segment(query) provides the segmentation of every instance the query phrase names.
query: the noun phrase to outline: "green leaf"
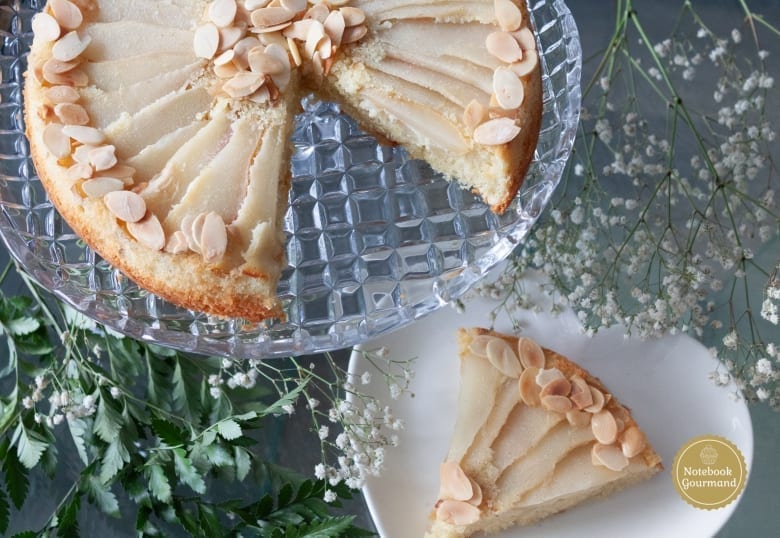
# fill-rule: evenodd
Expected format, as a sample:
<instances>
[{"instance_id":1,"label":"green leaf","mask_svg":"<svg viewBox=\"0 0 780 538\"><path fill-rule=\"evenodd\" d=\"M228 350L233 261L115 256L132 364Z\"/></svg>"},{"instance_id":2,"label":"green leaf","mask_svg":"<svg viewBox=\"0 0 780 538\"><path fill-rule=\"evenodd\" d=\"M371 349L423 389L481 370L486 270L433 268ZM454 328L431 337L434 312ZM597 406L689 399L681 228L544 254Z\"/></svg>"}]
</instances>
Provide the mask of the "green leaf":
<instances>
[{"instance_id":1,"label":"green leaf","mask_svg":"<svg viewBox=\"0 0 780 538\"><path fill-rule=\"evenodd\" d=\"M77 492L67 504L62 507L57 513L59 521L57 533L57 537L70 538L78 538L80 535L78 523L78 514L80 509L81 497Z\"/></svg>"},{"instance_id":2,"label":"green leaf","mask_svg":"<svg viewBox=\"0 0 780 538\"><path fill-rule=\"evenodd\" d=\"M178 448L173 450L174 456L174 466L176 474L182 482L190 487L194 491L201 494L205 492L206 488L205 483L190 459L186 456L186 452L182 449Z\"/></svg>"},{"instance_id":3,"label":"green leaf","mask_svg":"<svg viewBox=\"0 0 780 538\"><path fill-rule=\"evenodd\" d=\"M173 401L174 409L186 419L191 422L199 418L203 409L200 396L200 387L203 376L195 365L186 363L182 366L183 361L191 362L183 357L177 357L172 379L173 387Z\"/></svg>"},{"instance_id":4,"label":"green leaf","mask_svg":"<svg viewBox=\"0 0 780 538\"><path fill-rule=\"evenodd\" d=\"M0 487L0 534L4 534L8 529L10 514L10 505L8 501L8 498L4 490Z\"/></svg>"},{"instance_id":5,"label":"green leaf","mask_svg":"<svg viewBox=\"0 0 780 538\"><path fill-rule=\"evenodd\" d=\"M2 467L5 478L6 486L10 497L14 505L17 509L21 509L27 496L29 489L29 482L27 477L28 471L21 463L18 458L15 450L10 450L10 443L6 437L0 447L0 452L4 453L3 463Z\"/></svg>"},{"instance_id":6,"label":"green leaf","mask_svg":"<svg viewBox=\"0 0 780 538\"><path fill-rule=\"evenodd\" d=\"M222 421L217 424L217 429L220 435L225 439L229 441L237 439L242 436L243 433L240 425L235 421L231 419L227 419Z\"/></svg>"},{"instance_id":7,"label":"green leaf","mask_svg":"<svg viewBox=\"0 0 780 538\"><path fill-rule=\"evenodd\" d=\"M231 455L223 446L217 444L213 444L205 448L206 457L210 463L218 467L234 466L234 461Z\"/></svg>"},{"instance_id":8,"label":"green leaf","mask_svg":"<svg viewBox=\"0 0 780 538\"><path fill-rule=\"evenodd\" d=\"M277 498L277 506L280 508L286 507L292 501L293 497L294 490L291 484L287 483L282 486L279 491Z\"/></svg>"},{"instance_id":9,"label":"green leaf","mask_svg":"<svg viewBox=\"0 0 780 538\"><path fill-rule=\"evenodd\" d=\"M14 534L11 538L37 538L39 534L33 531L26 531Z\"/></svg>"},{"instance_id":10,"label":"green leaf","mask_svg":"<svg viewBox=\"0 0 780 538\"><path fill-rule=\"evenodd\" d=\"M205 536L212 537L224 536L225 534L223 531L218 519L212 507L202 504L198 504L198 513L201 529Z\"/></svg>"},{"instance_id":11,"label":"green leaf","mask_svg":"<svg viewBox=\"0 0 780 538\"><path fill-rule=\"evenodd\" d=\"M152 419L151 424L152 429L157 436L169 447L175 447L185 445L189 440L189 436L186 431L178 427L172 423L161 418L156 417Z\"/></svg>"},{"instance_id":12,"label":"green leaf","mask_svg":"<svg viewBox=\"0 0 780 538\"><path fill-rule=\"evenodd\" d=\"M130 460L130 455L120 436L117 436L108 446L105 451L101 461L101 467L99 477L101 482L107 483L116 476L119 472Z\"/></svg>"},{"instance_id":13,"label":"green leaf","mask_svg":"<svg viewBox=\"0 0 780 538\"><path fill-rule=\"evenodd\" d=\"M84 465L88 465L89 460L86 448L85 436L88 431L88 427L85 421L79 418L67 419L68 428L79 456Z\"/></svg>"},{"instance_id":14,"label":"green leaf","mask_svg":"<svg viewBox=\"0 0 780 538\"><path fill-rule=\"evenodd\" d=\"M147 467L149 482L149 487L153 496L163 503L170 503L171 499L171 487L162 467L156 464L154 464Z\"/></svg>"},{"instance_id":15,"label":"green leaf","mask_svg":"<svg viewBox=\"0 0 780 538\"><path fill-rule=\"evenodd\" d=\"M17 336L30 334L37 330L41 325L37 319L30 317L26 317L22 318L19 318L12 320L5 324L7 331L12 335Z\"/></svg>"},{"instance_id":16,"label":"green leaf","mask_svg":"<svg viewBox=\"0 0 780 538\"><path fill-rule=\"evenodd\" d=\"M293 405L307 385L307 382L301 382L292 390L263 410L262 414L265 416L285 413L284 408L289 405Z\"/></svg>"},{"instance_id":17,"label":"green leaf","mask_svg":"<svg viewBox=\"0 0 780 538\"><path fill-rule=\"evenodd\" d=\"M91 475L82 478L82 484L90 502L94 503L101 511L114 517L119 517L120 513L117 499L109 487L101 482L98 477Z\"/></svg>"},{"instance_id":18,"label":"green leaf","mask_svg":"<svg viewBox=\"0 0 780 538\"><path fill-rule=\"evenodd\" d=\"M19 352L26 355L39 356L45 355L53 351L54 348L45 331L38 330L38 331L25 335L18 336L15 340L16 346Z\"/></svg>"},{"instance_id":19,"label":"green leaf","mask_svg":"<svg viewBox=\"0 0 780 538\"><path fill-rule=\"evenodd\" d=\"M99 392L100 394L93 427L95 434L107 443L111 443L119 434L122 428L123 422L123 418L120 411L116 409L113 401L109 394L101 388Z\"/></svg>"},{"instance_id":20,"label":"green leaf","mask_svg":"<svg viewBox=\"0 0 780 538\"><path fill-rule=\"evenodd\" d=\"M20 422L17 427L18 437L16 445L17 449L16 453L20 462L28 469L32 469L37 465L48 445L45 441L40 438L38 434L31 430L29 430Z\"/></svg>"},{"instance_id":21,"label":"green leaf","mask_svg":"<svg viewBox=\"0 0 780 538\"><path fill-rule=\"evenodd\" d=\"M354 516L340 516L338 517L330 517L324 520L311 523L300 527L296 536L303 538L337 538L343 536L346 531L351 527L354 520Z\"/></svg>"},{"instance_id":22,"label":"green leaf","mask_svg":"<svg viewBox=\"0 0 780 538\"><path fill-rule=\"evenodd\" d=\"M234 458L236 470L236 477L239 481L243 481L249 473L251 466L251 458L248 452L244 449L240 447L234 447Z\"/></svg>"}]
</instances>

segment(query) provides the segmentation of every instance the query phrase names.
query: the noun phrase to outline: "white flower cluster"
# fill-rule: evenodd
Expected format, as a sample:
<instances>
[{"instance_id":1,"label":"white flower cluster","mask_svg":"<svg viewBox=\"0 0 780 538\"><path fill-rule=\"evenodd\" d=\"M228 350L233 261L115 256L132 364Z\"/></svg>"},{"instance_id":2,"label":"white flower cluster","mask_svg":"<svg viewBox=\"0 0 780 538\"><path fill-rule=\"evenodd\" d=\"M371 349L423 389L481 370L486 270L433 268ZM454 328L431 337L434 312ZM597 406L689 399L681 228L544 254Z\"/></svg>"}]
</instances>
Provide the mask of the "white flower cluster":
<instances>
[{"instance_id":1,"label":"white flower cluster","mask_svg":"<svg viewBox=\"0 0 780 538\"><path fill-rule=\"evenodd\" d=\"M50 428L60 425L64 420L73 421L74 419L92 416L97 410L97 402L95 396L79 391L75 393L65 389L55 390L46 377L39 375L35 377L30 395L23 398L21 404L24 409L35 410L33 417L34 421L39 424L44 424ZM49 392L48 400L49 408L47 413L40 412L38 404L46 399L46 392Z\"/></svg>"}]
</instances>

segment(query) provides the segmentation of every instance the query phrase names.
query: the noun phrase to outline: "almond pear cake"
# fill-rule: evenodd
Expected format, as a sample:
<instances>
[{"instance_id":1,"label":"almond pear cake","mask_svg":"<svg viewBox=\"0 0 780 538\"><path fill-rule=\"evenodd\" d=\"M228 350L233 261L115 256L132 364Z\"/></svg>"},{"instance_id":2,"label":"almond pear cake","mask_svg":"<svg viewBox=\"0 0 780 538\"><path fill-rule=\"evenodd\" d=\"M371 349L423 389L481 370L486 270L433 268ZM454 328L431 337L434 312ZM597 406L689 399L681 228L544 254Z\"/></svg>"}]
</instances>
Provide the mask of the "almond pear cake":
<instances>
[{"instance_id":1,"label":"almond pear cake","mask_svg":"<svg viewBox=\"0 0 780 538\"><path fill-rule=\"evenodd\" d=\"M540 346L529 338L506 335L479 328L459 330L460 376L456 421L448 453L440 468L440 488L427 537L466 537L478 532L490 533L515 525L527 525L592 498L607 495L630 485L649 478L662 469L661 459L650 445L628 408L621 404L598 379L564 356Z\"/></svg>"},{"instance_id":2,"label":"almond pear cake","mask_svg":"<svg viewBox=\"0 0 780 538\"><path fill-rule=\"evenodd\" d=\"M495 212L503 212L517 193L536 148L542 109L541 69L527 9L522 0L132 0L50 0L32 22L34 34L24 89L26 128L35 167L52 202L74 231L105 259L143 287L177 305L222 317L236 317L252 321L285 317L275 290L286 261L283 225L290 184L291 133L302 97L311 93L337 101L369 131L407 148L411 157L428 161L437 171L475 191Z\"/></svg>"}]
</instances>

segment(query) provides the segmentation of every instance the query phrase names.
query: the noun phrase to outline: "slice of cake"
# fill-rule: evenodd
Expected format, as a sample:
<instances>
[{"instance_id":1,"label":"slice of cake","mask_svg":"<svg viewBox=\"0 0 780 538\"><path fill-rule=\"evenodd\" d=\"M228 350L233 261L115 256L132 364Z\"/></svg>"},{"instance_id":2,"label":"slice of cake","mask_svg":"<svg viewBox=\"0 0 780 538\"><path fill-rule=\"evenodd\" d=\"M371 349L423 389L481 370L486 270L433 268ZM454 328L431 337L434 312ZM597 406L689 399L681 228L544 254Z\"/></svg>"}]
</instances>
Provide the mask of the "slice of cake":
<instances>
[{"instance_id":1,"label":"slice of cake","mask_svg":"<svg viewBox=\"0 0 780 538\"><path fill-rule=\"evenodd\" d=\"M413 157L426 160L437 170L475 190L496 212L503 212L515 197L535 151L542 109L541 69L526 6L521 0L472 0L466 1L346 0L50 0L32 22L34 35L24 89L26 130L36 170L52 202L77 234L103 257L143 287L180 306L220 316L256 321L285 316L275 291L286 263L284 223L290 185L291 132L302 96L312 92L339 101L370 131L407 147Z\"/></svg>"},{"instance_id":2,"label":"slice of cake","mask_svg":"<svg viewBox=\"0 0 780 538\"><path fill-rule=\"evenodd\" d=\"M661 461L626 407L621 404L598 379L562 355L541 347L529 338L504 335L484 329L475 328L459 331L460 363L460 384L456 422L448 453L440 468L441 485L427 537L466 537L478 532L490 533L515 525L527 525L592 498L607 495L650 477L662 469Z\"/></svg>"}]
</instances>

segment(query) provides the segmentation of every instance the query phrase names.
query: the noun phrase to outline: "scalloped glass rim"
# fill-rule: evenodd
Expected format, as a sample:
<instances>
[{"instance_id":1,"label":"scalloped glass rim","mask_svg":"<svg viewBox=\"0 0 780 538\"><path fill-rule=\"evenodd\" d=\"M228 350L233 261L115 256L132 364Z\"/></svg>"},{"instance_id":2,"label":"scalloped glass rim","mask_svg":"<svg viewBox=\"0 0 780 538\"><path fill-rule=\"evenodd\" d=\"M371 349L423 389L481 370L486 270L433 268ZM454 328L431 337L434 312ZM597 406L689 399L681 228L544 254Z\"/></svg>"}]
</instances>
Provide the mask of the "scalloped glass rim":
<instances>
[{"instance_id":1,"label":"scalloped glass rim","mask_svg":"<svg viewBox=\"0 0 780 538\"><path fill-rule=\"evenodd\" d=\"M425 163L408 160L403 150L380 146L331 104L306 100L292 140L296 148L292 162L293 184L286 222L289 264L278 289L289 319L249 325L242 320L223 320L177 307L139 288L83 244L52 207L35 174L24 132L21 88L31 36L30 19L46 2L29 0L0 11L3 22L0 97L0 233L11 254L43 286L81 312L128 336L188 351L229 356L268 357L306 354L348 347L406 325L462 295L514 250L528 233L558 185L575 138L580 108L581 49L576 24L563 0L528 2L537 36L543 73L544 105L542 128L535 158L519 194L504 215L496 216L472 195L434 173Z\"/></svg>"}]
</instances>

